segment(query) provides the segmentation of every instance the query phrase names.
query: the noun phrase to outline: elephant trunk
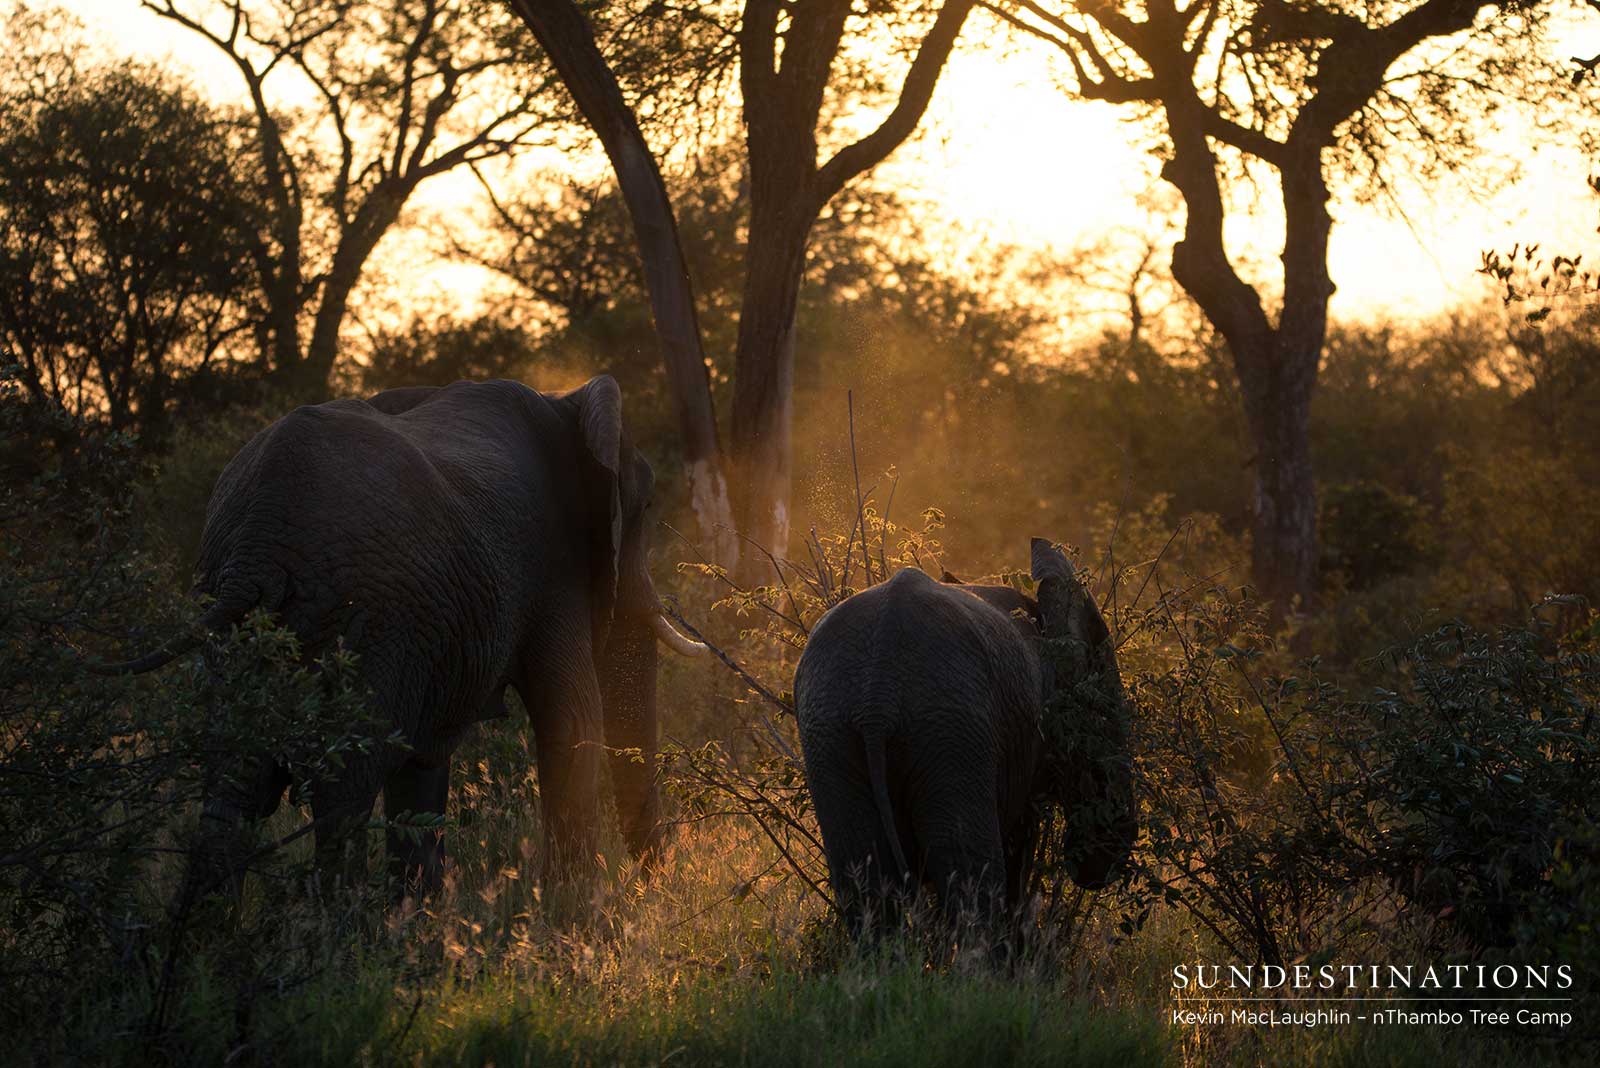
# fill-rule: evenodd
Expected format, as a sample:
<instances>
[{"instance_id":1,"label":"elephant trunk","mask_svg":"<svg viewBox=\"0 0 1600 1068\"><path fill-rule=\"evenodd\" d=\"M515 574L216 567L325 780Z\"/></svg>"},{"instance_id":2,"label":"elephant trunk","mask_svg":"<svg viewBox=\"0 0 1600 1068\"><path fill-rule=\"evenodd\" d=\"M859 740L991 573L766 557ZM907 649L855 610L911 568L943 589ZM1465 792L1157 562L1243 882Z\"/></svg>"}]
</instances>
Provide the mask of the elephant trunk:
<instances>
[{"instance_id":1,"label":"elephant trunk","mask_svg":"<svg viewBox=\"0 0 1600 1068\"><path fill-rule=\"evenodd\" d=\"M1121 874L1138 836L1130 751L1131 706L1123 686L1112 637L1098 606L1079 578L1069 558L1050 542L1037 538L1032 540L1032 574L1036 581L1043 632L1044 715L1041 727L1046 741L1040 788L1047 799L1059 806L1065 824L1061 858L1074 882L1087 889L1100 889Z\"/></svg>"},{"instance_id":2,"label":"elephant trunk","mask_svg":"<svg viewBox=\"0 0 1600 1068\"><path fill-rule=\"evenodd\" d=\"M1066 845L1069 873L1076 885L1090 890L1100 890L1120 876L1132 852L1137 834L1137 816L1133 801L1132 770L1124 755L1110 758L1089 775L1095 786L1095 796L1086 800L1068 820L1070 828Z\"/></svg>"},{"instance_id":3,"label":"elephant trunk","mask_svg":"<svg viewBox=\"0 0 1600 1068\"><path fill-rule=\"evenodd\" d=\"M657 779L657 712L656 708L657 634L652 622L619 621L608 642L602 679L606 743L618 817L625 840L634 857L652 858L659 839L659 789Z\"/></svg>"}]
</instances>

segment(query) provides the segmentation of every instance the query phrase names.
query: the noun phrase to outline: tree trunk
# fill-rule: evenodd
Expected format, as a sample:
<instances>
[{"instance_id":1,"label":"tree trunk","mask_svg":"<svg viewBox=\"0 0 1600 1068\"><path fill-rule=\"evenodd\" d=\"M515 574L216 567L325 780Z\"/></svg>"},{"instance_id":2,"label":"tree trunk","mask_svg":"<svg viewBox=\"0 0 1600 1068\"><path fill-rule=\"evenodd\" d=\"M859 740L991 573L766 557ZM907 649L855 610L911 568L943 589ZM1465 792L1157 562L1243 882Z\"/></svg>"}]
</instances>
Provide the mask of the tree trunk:
<instances>
[{"instance_id":1,"label":"tree trunk","mask_svg":"<svg viewBox=\"0 0 1600 1068\"><path fill-rule=\"evenodd\" d=\"M667 190L656 162L610 68L600 52L581 10L569 0L508 0L512 9L532 30L608 155L629 211L643 267L655 324L683 438L690 493L702 544L715 561L731 567L737 562L739 546L718 437L710 384L690 280Z\"/></svg>"},{"instance_id":2,"label":"tree trunk","mask_svg":"<svg viewBox=\"0 0 1600 1068\"><path fill-rule=\"evenodd\" d=\"M1291 609L1308 605L1316 587L1318 552L1316 495L1309 436L1311 389L1323 339L1295 350L1279 340L1277 359L1237 361L1247 420L1255 450L1252 504L1252 576L1259 595L1270 604L1274 616L1281 620Z\"/></svg>"},{"instance_id":3,"label":"tree trunk","mask_svg":"<svg viewBox=\"0 0 1600 1068\"><path fill-rule=\"evenodd\" d=\"M292 385L304 389L308 398L326 394L339 355L342 327L348 315L349 301L369 259L377 245L398 219L404 204L419 182L390 180L374 190L358 212L343 225L328 273L322 284L311 336L304 359Z\"/></svg>"},{"instance_id":4,"label":"tree trunk","mask_svg":"<svg viewBox=\"0 0 1600 1068\"><path fill-rule=\"evenodd\" d=\"M735 392L732 419L732 441L739 528L749 539L781 558L788 552L796 315L811 219L791 201L776 211L758 209L757 191L752 190L752 217L737 342ZM753 557L746 572L765 565L761 554L745 554ZM767 575L743 574L747 581L768 581Z\"/></svg>"},{"instance_id":5,"label":"tree trunk","mask_svg":"<svg viewBox=\"0 0 1600 1068\"><path fill-rule=\"evenodd\" d=\"M1237 358L1249 423L1257 451L1253 519L1252 565L1255 582L1279 618L1295 607L1308 608L1317 593L1318 543L1316 491L1309 441L1311 405L1327 331L1327 307L1334 289L1327 267L1328 243L1332 225L1319 145L1292 143L1279 173L1285 212L1284 300L1268 360Z\"/></svg>"},{"instance_id":6,"label":"tree trunk","mask_svg":"<svg viewBox=\"0 0 1600 1068\"><path fill-rule=\"evenodd\" d=\"M265 332L263 340L263 357L269 359L270 372L280 378L289 378L296 374L303 357L300 334L301 280L298 259L290 261L289 256L299 254L285 251L277 262L271 265L265 286L267 307L262 326Z\"/></svg>"},{"instance_id":7,"label":"tree trunk","mask_svg":"<svg viewBox=\"0 0 1600 1068\"><path fill-rule=\"evenodd\" d=\"M1173 249L1172 270L1175 278L1227 340L1239 382L1255 454L1255 483L1252 498L1252 577L1257 591L1278 621L1296 607L1309 605L1316 590L1318 551L1316 498L1309 437L1310 407L1326 333L1328 301L1334 289L1327 271L1327 244L1331 225L1319 146L1314 143L1287 145L1278 160L1286 218L1283 310L1276 325L1269 321L1256 290L1238 276L1227 256L1223 236L1224 207L1217 176L1217 162L1205 133L1204 114L1196 97L1168 103L1168 122L1175 150L1162 175L1183 193L1187 214L1184 237Z\"/></svg>"}]
</instances>

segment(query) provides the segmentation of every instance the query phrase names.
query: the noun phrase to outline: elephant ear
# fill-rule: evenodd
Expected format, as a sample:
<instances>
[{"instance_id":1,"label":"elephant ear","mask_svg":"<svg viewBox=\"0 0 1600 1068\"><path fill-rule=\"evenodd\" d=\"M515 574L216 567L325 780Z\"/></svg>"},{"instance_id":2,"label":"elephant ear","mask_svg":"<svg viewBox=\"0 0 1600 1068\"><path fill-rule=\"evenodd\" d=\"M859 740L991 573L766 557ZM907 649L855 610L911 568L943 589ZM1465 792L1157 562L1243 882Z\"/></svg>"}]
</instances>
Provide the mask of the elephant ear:
<instances>
[{"instance_id":1,"label":"elephant ear","mask_svg":"<svg viewBox=\"0 0 1600 1068\"><path fill-rule=\"evenodd\" d=\"M616 600L623 527L620 468L622 445L621 396L619 386L610 375L599 375L567 396L577 405L579 425L586 451L602 474L603 486L597 487L596 546L597 565L595 579L597 598L597 622L608 624Z\"/></svg>"},{"instance_id":2,"label":"elephant ear","mask_svg":"<svg viewBox=\"0 0 1600 1068\"><path fill-rule=\"evenodd\" d=\"M1030 541L1031 557L1030 571L1036 585L1036 596L1046 632L1052 637L1066 637L1074 611L1075 591L1080 588L1071 561L1058 546L1046 539L1035 537Z\"/></svg>"},{"instance_id":3,"label":"elephant ear","mask_svg":"<svg viewBox=\"0 0 1600 1068\"><path fill-rule=\"evenodd\" d=\"M1060 810L1063 817L1059 856L1074 882L1087 889L1101 889L1121 874L1137 837L1138 824L1129 753L1130 708L1120 679L1113 642L1101 612L1064 553L1045 539L1032 539L1031 563L1048 651L1045 661L1047 689L1041 728L1046 742L1038 786Z\"/></svg>"},{"instance_id":4,"label":"elephant ear","mask_svg":"<svg viewBox=\"0 0 1600 1068\"><path fill-rule=\"evenodd\" d=\"M1060 548L1046 539L1032 538L1031 543L1031 573L1036 585L1036 594L1045 633L1050 638L1070 638L1082 645L1084 653L1093 656L1110 637L1109 630L1096 604L1080 581L1070 560Z\"/></svg>"}]
</instances>

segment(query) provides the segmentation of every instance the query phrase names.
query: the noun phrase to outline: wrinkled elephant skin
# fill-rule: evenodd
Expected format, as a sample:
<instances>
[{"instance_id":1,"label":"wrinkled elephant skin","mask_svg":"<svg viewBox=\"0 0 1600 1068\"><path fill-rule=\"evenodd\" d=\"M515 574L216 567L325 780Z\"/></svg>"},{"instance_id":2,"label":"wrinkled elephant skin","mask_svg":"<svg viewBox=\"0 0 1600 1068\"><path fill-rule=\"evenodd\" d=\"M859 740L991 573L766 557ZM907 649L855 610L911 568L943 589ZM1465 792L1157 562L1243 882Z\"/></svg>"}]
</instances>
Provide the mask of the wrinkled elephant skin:
<instances>
[{"instance_id":1,"label":"wrinkled elephant skin","mask_svg":"<svg viewBox=\"0 0 1600 1068\"><path fill-rule=\"evenodd\" d=\"M1096 642L1090 653L1102 662L1111 655L1104 623L1060 550L1036 539L1033 564L1039 600L1009 588L937 581L917 569L907 569L833 607L813 629L796 672L795 699L808 783L825 847L834 894L847 918L860 924L871 901L884 891L925 882L949 912L1016 907L1026 884L1036 840L1044 752L1040 717L1060 682L1046 640ZM1104 868L1079 880L1104 880L1131 848L1131 809L1120 840L1121 856L1104 858Z\"/></svg>"},{"instance_id":2,"label":"wrinkled elephant skin","mask_svg":"<svg viewBox=\"0 0 1600 1068\"><path fill-rule=\"evenodd\" d=\"M549 871L579 866L594 856L600 767L607 747L643 753L612 756L611 770L623 833L635 854L648 854L657 840L655 645L665 626L647 568L647 517L654 477L623 431L619 388L604 375L571 392L548 395L509 380L404 389L296 409L256 435L226 467L209 502L196 587L216 600L204 623L215 630L260 606L299 636L309 658L344 639L382 723L406 741L350 760L338 778L311 785L320 861L330 865L348 831L365 823L381 790L388 814L444 812L452 752L477 722L500 714L507 685L520 693L536 735ZM391 864L408 885L427 889L439 884L443 846L437 833L390 835ZM225 820L270 810L277 797L212 797L207 811ZM282 788L282 776L246 775L243 779ZM131 663L147 670L155 656Z\"/></svg>"}]
</instances>

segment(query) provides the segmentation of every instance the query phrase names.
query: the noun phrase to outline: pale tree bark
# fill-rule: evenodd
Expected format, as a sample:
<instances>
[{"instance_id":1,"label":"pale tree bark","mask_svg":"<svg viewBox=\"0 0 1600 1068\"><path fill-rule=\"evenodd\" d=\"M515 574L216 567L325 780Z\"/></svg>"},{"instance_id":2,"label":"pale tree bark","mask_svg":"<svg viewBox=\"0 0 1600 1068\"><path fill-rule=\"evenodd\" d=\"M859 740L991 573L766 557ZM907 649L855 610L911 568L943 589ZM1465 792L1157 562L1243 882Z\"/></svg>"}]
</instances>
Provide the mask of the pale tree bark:
<instances>
[{"instance_id":1,"label":"pale tree bark","mask_svg":"<svg viewBox=\"0 0 1600 1068\"><path fill-rule=\"evenodd\" d=\"M1343 143L1350 123L1388 89L1384 83L1395 63L1422 42L1467 31L1483 9L1515 10L1518 0L1424 0L1381 21L1334 5L1262 0L1235 9L1219 0L1148 0L1137 7L1095 3L1049 5L1032 0L997 0L982 5L1005 21L1059 48L1071 66L1079 95L1091 99L1150 107L1162 119L1171 152L1161 174L1182 194L1186 211L1184 234L1172 251L1172 274L1222 335L1231 352L1253 444L1252 564L1254 584L1279 617L1315 598L1318 554L1316 490L1309 435L1311 405L1327 331L1328 303L1335 289L1326 264L1331 228L1327 152ZM1283 307L1274 323L1257 289L1242 278L1226 253L1223 237L1225 207L1217 149L1224 146L1276 170L1284 215ZM1265 86L1240 75L1250 100L1229 99L1226 86L1200 84L1222 68L1217 56L1260 58L1249 72L1258 76L1278 54L1304 62L1278 84Z\"/></svg>"},{"instance_id":2,"label":"pale tree bark","mask_svg":"<svg viewBox=\"0 0 1600 1068\"><path fill-rule=\"evenodd\" d=\"M781 0L747 0L739 33L740 77L747 137L751 214L735 359L731 445L724 469L731 477L734 524L740 533L777 556L786 553L789 528L796 311L811 228L828 203L845 185L878 164L911 135L925 112L943 68L974 0L946 0L922 39L890 111L875 130L821 162L817 140L819 119L852 11L852 0L819 0L787 6L788 24L779 31ZM608 153L629 206L645 267L657 325L691 455L715 456L715 430L691 292L673 217L659 170L579 7L570 0L505 0L538 36ZM746 581L766 581L762 553L728 554ZM716 484L716 503L724 508L723 483Z\"/></svg>"},{"instance_id":3,"label":"pale tree bark","mask_svg":"<svg viewBox=\"0 0 1600 1068\"><path fill-rule=\"evenodd\" d=\"M716 561L731 567L738 557L738 544L719 440L708 371L689 274L664 180L634 115L579 8L567 0L508 0L510 6L534 33L607 153L629 212L642 263L654 321L682 435L691 500L702 543Z\"/></svg>"}]
</instances>

